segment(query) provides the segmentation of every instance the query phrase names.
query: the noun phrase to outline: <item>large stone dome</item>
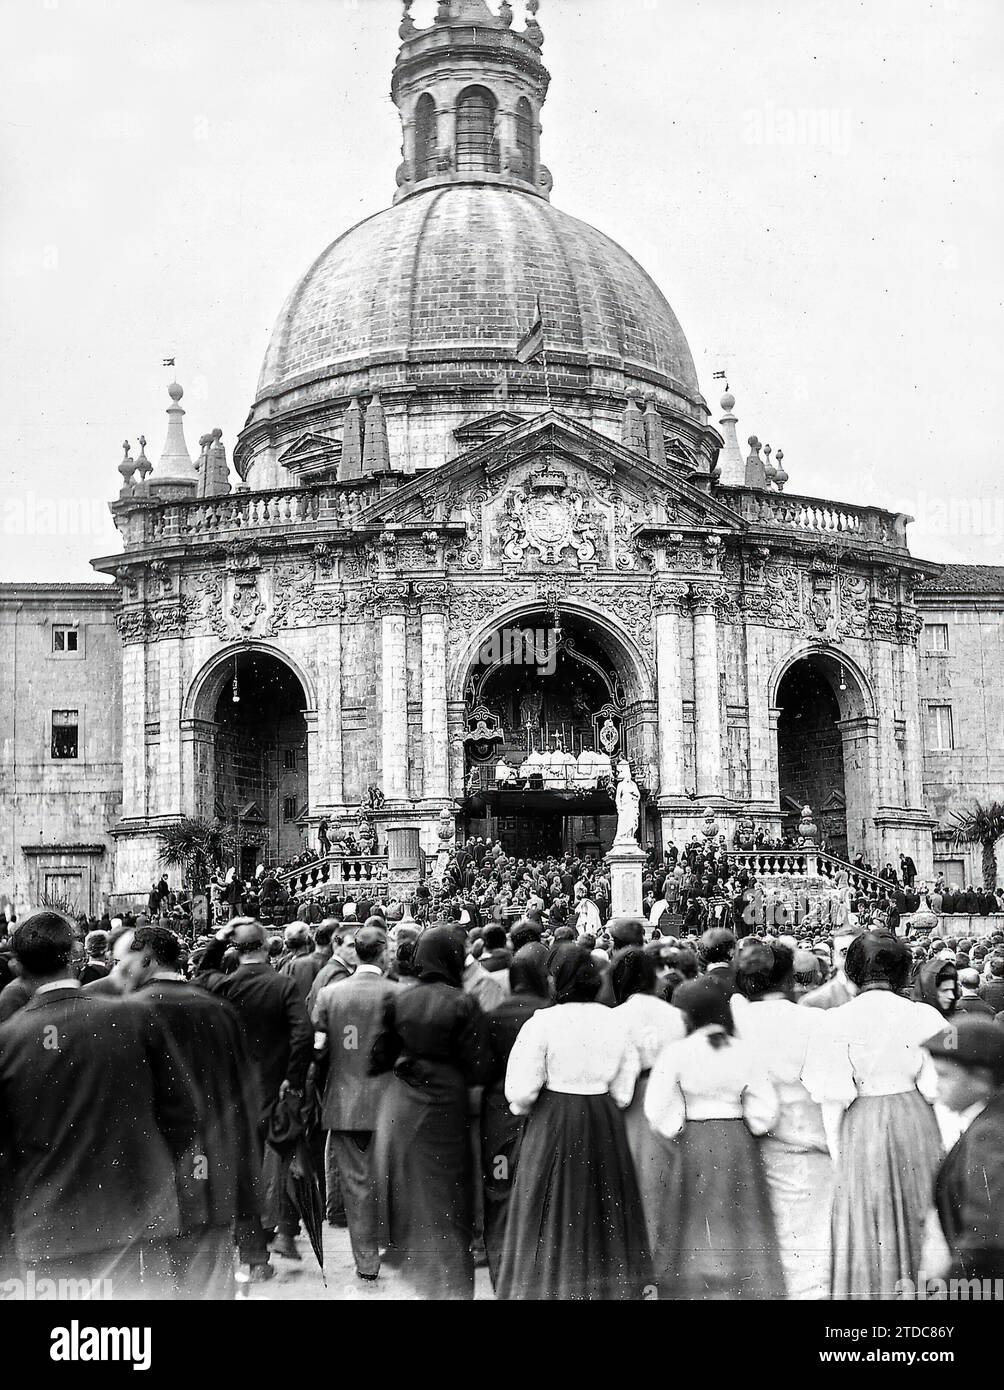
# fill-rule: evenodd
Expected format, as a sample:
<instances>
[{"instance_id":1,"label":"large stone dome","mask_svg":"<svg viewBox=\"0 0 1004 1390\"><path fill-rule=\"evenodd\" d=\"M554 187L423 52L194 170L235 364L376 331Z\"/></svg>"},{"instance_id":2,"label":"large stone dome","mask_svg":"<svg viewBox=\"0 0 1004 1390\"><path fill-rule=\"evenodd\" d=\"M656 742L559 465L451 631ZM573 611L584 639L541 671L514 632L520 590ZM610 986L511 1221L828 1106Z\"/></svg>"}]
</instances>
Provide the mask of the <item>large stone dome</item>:
<instances>
[{"instance_id":1,"label":"large stone dome","mask_svg":"<svg viewBox=\"0 0 1004 1390\"><path fill-rule=\"evenodd\" d=\"M282 398L366 365L420 362L430 353L458 358L511 358L516 341L533 319L535 294L540 296L551 355L570 354L604 373L621 373L640 384L656 384L697 404L700 393L691 352L676 316L658 287L627 252L605 235L532 194L492 186L452 185L422 193L362 222L329 245L300 280L279 315L259 379L256 402L281 404Z\"/></svg>"},{"instance_id":2,"label":"large stone dome","mask_svg":"<svg viewBox=\"0 0 1004 1390\"><path fill-rule=\"evenodd\" d=\"M609 237L531 193L491 185L453 184L421 192L362 222L332 243L300 279L281 311L268 348L241 447L243 473L254 456L301 429L324 429L330 407L339 411L353 392L407 393L410 398L495 384L505 370L510 403L516 407L522 393L540 395L540 365L522 366L514 359L515 344L533 320L539 293L553 380L564 388L561 409L574 409L573 398L649 395L675 413L702 425L708 419L689 346L671 306L641 265Z\"/></svg>"},{"instance_id":3,"label":"large stone dome","mask_svg":"<svg viewBox=\"0 0 1004 1390\"><path fill-rule=\"evenodd\" d=\"M611 238L550 205L551 174L539 159L539 115L550 78L539 59L543 35L530 6L525 31L513 30L511 9L492 10L481 0L448 0L425 29L415 26L406 7L391 94L402 115L403 143L394 206L356 225L328 247L301 278L281 311L267 351L252 409L235 451L235 464L252 487L284 486L295 446L323 456L325 440L341 441L350 400L378 397L386 418L391 467L408 473L440 464L457 452L456 429L503 407L518 418L552 407L619 438L627 398L649 399L690 455L709 459L717 447L687 341L666 297L636 261ZM538 359L521 365L515 347L534 319L540 297L548 368Z\"/></svg>"}]
</instances>

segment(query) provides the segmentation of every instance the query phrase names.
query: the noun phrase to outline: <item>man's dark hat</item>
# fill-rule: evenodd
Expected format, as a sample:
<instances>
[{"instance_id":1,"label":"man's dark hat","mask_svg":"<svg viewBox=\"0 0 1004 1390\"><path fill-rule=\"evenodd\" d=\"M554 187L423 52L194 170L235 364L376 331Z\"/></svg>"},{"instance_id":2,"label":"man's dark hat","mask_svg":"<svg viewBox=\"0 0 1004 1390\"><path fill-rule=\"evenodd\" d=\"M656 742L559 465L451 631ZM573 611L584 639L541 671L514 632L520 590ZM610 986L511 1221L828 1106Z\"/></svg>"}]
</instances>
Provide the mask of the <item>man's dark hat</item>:
<instances>
[{"instance_id":1,"label":"man's dark hat","mask_svg":"<svg viewBox=\"0 0 1004 1390\"><path fill-rule=\"evenodd\" d=\"M1004 1082L1004 1028L988 1017L962 1016L950 1026L928 1040L924 1045L932 1056L945 1058L965 1067L985 1067L991 1070L999 1082Z\"/></svg>"}]
</instances>

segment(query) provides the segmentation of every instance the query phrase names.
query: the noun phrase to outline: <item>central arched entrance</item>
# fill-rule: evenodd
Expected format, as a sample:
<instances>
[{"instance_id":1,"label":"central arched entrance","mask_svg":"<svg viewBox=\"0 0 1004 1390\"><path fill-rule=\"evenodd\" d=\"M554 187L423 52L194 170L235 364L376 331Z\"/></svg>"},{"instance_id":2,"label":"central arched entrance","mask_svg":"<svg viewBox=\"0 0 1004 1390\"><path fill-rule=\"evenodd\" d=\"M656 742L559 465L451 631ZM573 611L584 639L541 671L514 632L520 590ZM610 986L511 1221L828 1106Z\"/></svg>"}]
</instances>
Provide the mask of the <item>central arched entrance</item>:
<instances>
[{"instance_id":1,"label":"central arched entrance","mask_svg":"<svg viewBox=\"0 0 1004 1390\"><path fill-rule=\"evenodd\" d=\"M481 836L501 842L507 854L526 859L605 853L612 843L617 825L612 794L616 762L625 757L634 764L636 780L644 782L636 679L613 642L604 644L595 627L576 615L543 611L522 614L485 636L476 650L465 685L464 786L461 820L466 838Z\"/></svg>"},{"instance_id":2,"label":"central arched entrance","mask_svg":"<svg viewBox=\"0 0 1004 1390\"><path fill-rule=\"evenodd\" d=\"M809 661L801 661L786 672L779 687L778 752L779 789L783 829L797 835L797 824L802 807L809 804L817 818L822 840L833 854L846 860L848 848L845 775L839 705L826 675Z\"/></svg>"},{"instance_id":3,"label":"central arched entrance","mask_svg":"<svg viewBox=\"0 0 1004 1390\"><path fill-rule=\"evenodd\" d=\"M309 809L309 778L306 712L310 704L302 682L290 665L267 651L250 649L216 661L199 686L194 702L201 743L196 762L197 802L206 814L212 814L235 833L241 872L251 875L258 863L274 864L286 862L301 851L307 839L306 819Z\"/></svg>"},{"instance_id":4,"label":"central arched entrance","mask_svg":"<svg viewBox=\"0 0 1004 1390\"><path fill-rule=\"evenodd\" d=\"M874 721L871 695L862 673L836 650L810 650L790 661L777 680L774 697L777 716L778 783L783 828L795 835L801 808L810 805L825 849L844 861L868 845L874 789L869 784L871 726Z\"/></svg>"}]
</instances>

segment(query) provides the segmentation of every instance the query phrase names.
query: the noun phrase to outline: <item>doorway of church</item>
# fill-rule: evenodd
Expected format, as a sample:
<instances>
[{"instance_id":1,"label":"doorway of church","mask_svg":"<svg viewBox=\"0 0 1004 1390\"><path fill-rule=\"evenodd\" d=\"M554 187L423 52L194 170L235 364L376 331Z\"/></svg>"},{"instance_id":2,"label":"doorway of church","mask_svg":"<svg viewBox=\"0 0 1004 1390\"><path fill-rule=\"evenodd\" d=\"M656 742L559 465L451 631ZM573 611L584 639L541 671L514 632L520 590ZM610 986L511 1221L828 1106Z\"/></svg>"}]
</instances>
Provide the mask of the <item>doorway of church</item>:
<instances>
[{"instance_id":1,"label":"doorway of church","mask_svg":"<svg viewBox=\"0 0 1004 1390\"><path fill-rule=\"evenodd\" d=\"M565 817L560 813L539 813L534 816L516 816L514 831L507 832L512 838L513 848L506 852L521 858L534 860L561 856L565 850Z\"/></svg>"},{"instance_id":2,"label":"doorway of church","mask_svg":"<svg viewBox=\"0 0 1004 1390\"><path fill-rule=\"evenodd\" d=\"M213 748L213 786L215 815L237 833L242 873L262 862L269 865L287 862L304 848L307 833L304 819L308 810L307 730L304 711L308 703L301 683L290 668L268 653L244 652L236 658L219 693L215 709Z\"/></svg>"},{"instance_id":3,"label":"doorway of church","mask_svg":"<svg viewBox=\"0 0 1004 1390\"><path fill-rule=\"evenodd\" d=\"M824 848L841 859L848 858L848 842L843 741L840 706L828 670L810 658L795 663L782 678L778 690L778 759L780 802L785 830L796 835L800 812L806 804L812 808Z\"/></svg>"}]
</instances>

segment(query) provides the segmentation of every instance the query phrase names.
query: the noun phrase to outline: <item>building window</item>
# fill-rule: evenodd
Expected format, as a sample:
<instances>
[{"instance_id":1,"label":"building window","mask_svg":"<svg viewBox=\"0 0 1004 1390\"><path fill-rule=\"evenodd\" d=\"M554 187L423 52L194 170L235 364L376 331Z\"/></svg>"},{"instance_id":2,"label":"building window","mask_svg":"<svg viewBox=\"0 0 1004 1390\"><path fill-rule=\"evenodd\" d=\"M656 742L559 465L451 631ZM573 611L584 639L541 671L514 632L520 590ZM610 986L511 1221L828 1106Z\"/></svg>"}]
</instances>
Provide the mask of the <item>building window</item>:
<instances>
[{"instance_id":1,"label":"building window","mask_svg":"<svg viewBox=\"0 0 1004 1390\"><path fill-rule=\"evenodd\" d=\"M496 103L490 92L482 87L471 87L461 94L457 109L456 136L456 167L459 172L481 172L498 173L500 168L499 148L495 133L495 117Z\"/></svg>"},{"instance_id":2,"label":"building window","mask_svg":"<svg viewBox=\"0 0 1004 1390\"><path fill-rule=\"evenodd\" d=\"M69 760L78 759L79 712L75 710L53 710L52 718L51 755L53 759Z\"/></svg>"},{"instance_id":3,"label":"building window","mask_svg":"<svg viewBox=\"0 0 1004 1390\"><path fill-rule=\"evenodd\" d=\"M937 751L949 750L955 748L952 707L946 704L933 704L928 706L928 748Z\"/></svg>"},{"instance_id":4,"label":"building window","mask_svg":"<svg viewBox=\"0 0 1004 1390\"><path fill-rule=\"evenodd\" d=\"M437 171L438 148L437 129L437 114L434 99L426 93L418 101L415 114L415 156L416 178L420 180L433 176Z\"/></svg>"},{"instance_id":5,"label":"building window","mask_svg":"<svg viewBox=\"0 0 1004 1390\"><path fill-rule=\"evenodd\" d=\"M285 796L283 804L283 815L284 821L288 822L296 820L297 816L297 800L296 796Z\"/></svg>"},{"instance_id":6,"label":"building window","mask_svg":"<svg viewBox=\"0 0 1004 1390\"><path fill-rule=\"evenodd\" d=\"M288 771L296 769L297 762L296 749L294 746L283 749L284 769Z\"/></svg>"},{"instance_id":7,"label":"building window","mask_svg":"<svg viewBox=\"0 0 1004 1390\"><path fill-rule=\"evenodd\" d=\"M517 106L516 117L516 134L517 148L520 158L519 172L526 181L533 181L535 177L535 139L536 131L532 108L527 98L521 98Z\"/></svg>"},{"instance_id":8,"label":"building window","mask_svg":"<svg viewBox=\"0 0 1004 1390\"><path fill-rule=\"evenodd\" d=\"M79 650L79 631L76 626L54 625L52 629L52 650L54 654L76 654Z\"/></svg>"},{"instance_id":9,"label":"building window","mask_svg":"<svg viewBox=\"0 0 1004 1390\"><path fill-rule=\"evenodd\" d=\"M947 652L949 648L949 631L947 623L925 623L923 630L923 649L928 652Z\"/></svg>"}]
</instances>

